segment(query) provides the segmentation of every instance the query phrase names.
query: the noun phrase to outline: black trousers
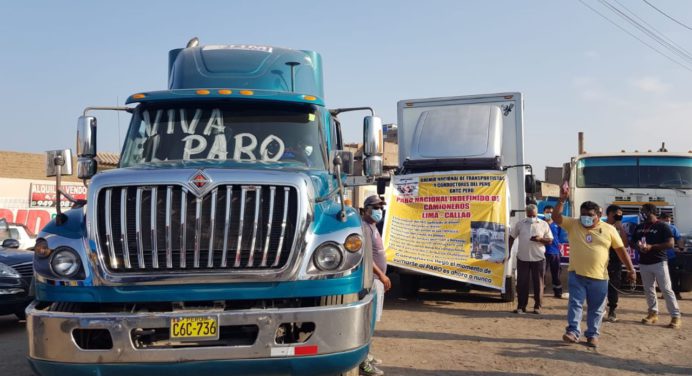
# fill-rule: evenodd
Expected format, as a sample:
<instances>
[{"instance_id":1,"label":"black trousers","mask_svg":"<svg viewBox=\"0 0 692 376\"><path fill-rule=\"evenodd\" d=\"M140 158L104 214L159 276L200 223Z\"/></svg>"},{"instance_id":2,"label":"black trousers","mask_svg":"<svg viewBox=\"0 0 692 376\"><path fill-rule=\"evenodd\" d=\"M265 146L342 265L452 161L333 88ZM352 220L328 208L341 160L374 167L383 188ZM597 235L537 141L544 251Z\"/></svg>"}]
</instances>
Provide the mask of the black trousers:
<instances>
[{"instance_id":1,"label":"black trousers","mask_svg":"<svg viewBox=\"0 0 692 376\"><path fill-rule=\"evenodd\" d=\"M561 273L560 261L561 257L559 254L546 254L546 271L549 270L551 275L552 285L553 291L555 296L559 296L561 297L563 289L561 283L560 275Z\"/></svg>"},{"instance_id":2,"label":"black trousers","mask_svg":"<svg viewBox=\"0 0 692 376\"><path fill-rule=\"evenodd\" d=\"M518 309L522 310L526 310L529 294L529 289L531 285L533 286L534 298L534 309L540 309L542 306L542 296L544 288L545 260L536 261L530 262L517 259L517 281Z\"/></svg>"},{"instance_id":3,"label":"black trousers","mask_svg":"<svg viewBox=\"0 0 692 376\"><path fill-rule=\"evenodd\" d=\"M681 290L681 281L680 274L682 267L681 263L677 257L672 260L668 260L669 275L670 275L672 289L676 294L680 294Z\"/></svg>"},{"instance_id":4,"label":"black trousers","mask_svg":"<svg viewBox=\"0 0 692 376\"><path fill-rule=\"evenodd\" d=\"M622 269L623 265L621 261L615 252L611 248L609 256L608 268L607 266L609 276L608 293L608 306L611 311L614 311L616 309L619 299L619 295L617 289L620 289L622 285Z\"/></svg>"}]
</instances>

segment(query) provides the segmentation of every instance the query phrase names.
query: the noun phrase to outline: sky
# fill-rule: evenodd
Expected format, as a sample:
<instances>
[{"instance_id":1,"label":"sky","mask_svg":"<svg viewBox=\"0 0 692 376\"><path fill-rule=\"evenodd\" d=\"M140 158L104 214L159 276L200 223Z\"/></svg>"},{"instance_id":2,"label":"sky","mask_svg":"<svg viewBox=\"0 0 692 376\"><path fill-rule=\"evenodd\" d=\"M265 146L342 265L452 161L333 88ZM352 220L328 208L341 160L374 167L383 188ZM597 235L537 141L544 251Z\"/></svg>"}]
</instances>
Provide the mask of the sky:
<instances>
[{"instance_id":1,"label":"sky","mask_svg":"<svg viewBox=\"0 0 692 376\"><path fill-rule=\"evenodd\" d=\"M3 151L38 152L54 149L75 148L76 120L85 107L121 105L133 93L167 88L167 50L183 47L194 35L204 44L258 44L320 51L325 71L325 98L328 108L372 106L385 123L396 123L396 105L398 100L515 91L525 95L525 159L541 179L545 166L559 166L577 153L577 132L584 131L587 152L658 149L663 141L669 151L692 151L692 57L678 57L607 8L608 3L676 44L679 50L691 49L692 1L647 0L678 21L680 25L639 0L417 1L253 1L129 1L107 2L79 1L20 1L0 3L0 35L4 35L0 55L0 106ZM129 116L99 112L98 151L120 152ZM361 142L363 112L341 116L346 141ZM585 5L590 6L653 47L677 59L677 65L604 19Z\"/></svg>"}]
</instances>

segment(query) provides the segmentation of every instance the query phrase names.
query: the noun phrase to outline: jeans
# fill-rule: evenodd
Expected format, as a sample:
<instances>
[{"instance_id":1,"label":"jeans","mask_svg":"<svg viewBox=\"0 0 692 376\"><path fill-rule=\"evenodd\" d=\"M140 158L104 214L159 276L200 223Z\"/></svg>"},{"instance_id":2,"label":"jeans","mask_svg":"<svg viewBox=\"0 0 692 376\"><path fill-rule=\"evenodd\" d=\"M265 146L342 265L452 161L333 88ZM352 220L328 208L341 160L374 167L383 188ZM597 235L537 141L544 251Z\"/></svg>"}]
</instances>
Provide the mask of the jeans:
<instances>
[{"instance_id":1,"label":"jeans","mask_svg":"<svg viewBox=\"0 0 692 376\"><path fill-rule=\"evenodd\" d=\"M622 285L622 269L623 265L622 262L617 255L612 249L610 252L610 256L607 268L609 277L608 294L608 306L610 311L614 312L617 307L619 299L618 289L620 289Z\"/></svg>"},{"instance_id":2,"label":"jeans","mask_svg":"<svg viewBox=\"0 0 692 376\"><path fill-rule=\"evenodd\" d=\"M656 291L656 282L663 294L669 314L673 317L679 317L681 316L678 304L674 293L671 287L671 283L668 268L666 260L658 263L646 265L640 263L640 275L643 283L647 301L649 313L658 313L658 305Z\"/></svg>"},{"instance_id":3,"label":"jeans","mask_svg":"<svg viewBox=\"0 0 692 376\"><path fill-rule=\"evenodd\" d=\"M545 260L535 261L530 262L517 259L517 288L518 304L517 309L525 311L528 303L530 285L533 285L534 299L534 309L540 309L542 306L542 296L544 288Z\"/></svg>"},{"instance_id":4,"label":"jeans","mask_svg":"<svg viewBox=\"0 0 692 376\"><path fill-rule=\"evenodd\" d=\"M584 333L587 338L596 338L600 334L599 330L603 316L608 288L608 280L600 280L581 276L569 271L568 284L569 293L567 325L566 331L574 334L578 339L580 336L580 325L582 317L583 307L584 300L587 306L587 331Z\"/></svg>"},{"instance_id":5,"label":"jeans","mask_svg":"<svg viewBox=\"0 0 692 376\"><path fill-rule=\"evenodd\" d=\"M546 254L546 269L550 269L549 270L551 274L552 285L554 296L559 297L563 294L560 276L561 272L561 258L560 254Z\"/></svg>"}]
</instances>

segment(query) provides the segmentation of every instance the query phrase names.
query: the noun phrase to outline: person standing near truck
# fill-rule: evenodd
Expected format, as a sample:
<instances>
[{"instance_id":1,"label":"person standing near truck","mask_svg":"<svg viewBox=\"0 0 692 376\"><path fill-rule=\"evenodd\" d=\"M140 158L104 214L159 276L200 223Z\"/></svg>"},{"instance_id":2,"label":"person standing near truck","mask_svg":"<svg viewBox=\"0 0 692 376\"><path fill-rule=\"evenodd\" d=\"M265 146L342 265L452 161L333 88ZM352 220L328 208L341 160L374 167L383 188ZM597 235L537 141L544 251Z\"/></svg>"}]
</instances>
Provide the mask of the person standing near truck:
<instances>
[{"instance_id":1,"label":"person standing near truck","mask_svg":"<svg viewBox=\"0 0 692 376\"><path fill-rule=\"evenodd\" d=\"M619 299L619 295L618 291L622 285L622 268L623 264L614 249L610 248L609 254L608 269L609 280L607 300L609 309L608 312L607 321L612 322L617 322L616 310ZM606 222L614 227L619 234L625 248L629 247L628 236L622 224L623 215L622 210L618 205L609 205L606 210L606 214L607 218Z\"/></svg>"},{"instance_id":2,"label":"person standing near truck","mask_svg":"<svg viewBox=\"0 0 692 376\"><path fill-rule=\"evenodd\" d=\"M636 281L636 274L634 268L617 231L613 226L600 221L600 207L595 202L587 201L580 205L580 219L562 217L563 204L569 197L569 190L564 185L561 189L560 197L553 214L553 220L568 232L570 247L569 275L568 282L569 296L567 318L568 324L562 338L565 342L578 344L581 332L580 326L583 310L584 300L587 305L587 329L584 333L587 339L587 347L598 347L599 328L602 322L603 314L608 287L608 272L607 268L610 248L614 249L617 255L626 266L628 271L628 281Z\"/></svg>"},{"instance_id":3,"label":"person standing near truck","mask_svg":"<svg viewBox=\"0 0 692 376\"><path fill-rule=\"evenodd\" d=\"M676 226L672 223L672 217L667 213L662 213L660 220L668 225L673 235L675 245L667 250L668 264L668 268L670 276L672 288L675 294L676 300L682 300L681 291L681 283L680 272L682 267L680 260L677 256L677 253L681 252L682 247L677 243L680 241L681 237L680 233Z\"/></svg>"},{"instance_id":4,"label":"person standing near truck","mask_svg":"<svg viewBox=\"0 0 692 376\"><path fill-rule=\"evenodd\" d=\"M674 238L669 226L665 223L658 220L656 206L647 202L640 209L641 222L636 228L632 240L640 253L640 273L648 305L648 315L642 319L642 323L650 325L658 322L658 304L656 290L656 284L663 293L667 309L671 317L669 328L677 329L681 328L681 313L676 298L672 289L667 264L667 255L666 251L674 246Z\"/></svg>"},{"instance_id":5,"label":"person standing near truck","mask_svg":"<svg viewBox=\"0 0 692 376\"><path fill-rule=\"evenodd\" d=\"M554 297L559 299L562 298L562 288L560 276L561 272L561 264L560 241L562 230L552 219L552 215L554 207L550 205L546 205L543 211L544 219L549 226L553 237L553 239L551 243L545 246L546 269L550 270Z\"/></svg>"},{"instance_id":6,"label":"person standing near truck","mask_svg":"<svg viewBox=\"0 0 692 376\"><path fill-rule=\"evenodd\" d=\"M511 230L509 241L510 251L516 238L519 242L517 249L517 285L518 305L514 313L525 313L528 302L530 284L533 284L534 300L534 314L540 314L542 306L542 296L544 288L545 262L545 246L552 243L553 237L549 225L544 221L540 221L537 216L537 209L536 205L531 204L526 206L526 218L516 224Z\"/></svg>"},{"instance_id":7,"label":"person standing near truck","mask_svg":"<svg viewBox=\"0 0 692 376\"><path fill-rule=\"evenodd\" d=\"M376 225L383 220L383 208L385 203L378 195L371 195L365 199L361 213L364 223L364 236L370 236L372 245L374 281L373 286L377 292L376 321L380 321L383 309L384 295L391 287L391 282L386 273L387 266L385 250L383 244L382 237ZM361 363L360 368L361 374L368 376L379 375L384 375L383 371L375 366L381 362L368 353L368 357Z\"/></svg>"}]
</instances>

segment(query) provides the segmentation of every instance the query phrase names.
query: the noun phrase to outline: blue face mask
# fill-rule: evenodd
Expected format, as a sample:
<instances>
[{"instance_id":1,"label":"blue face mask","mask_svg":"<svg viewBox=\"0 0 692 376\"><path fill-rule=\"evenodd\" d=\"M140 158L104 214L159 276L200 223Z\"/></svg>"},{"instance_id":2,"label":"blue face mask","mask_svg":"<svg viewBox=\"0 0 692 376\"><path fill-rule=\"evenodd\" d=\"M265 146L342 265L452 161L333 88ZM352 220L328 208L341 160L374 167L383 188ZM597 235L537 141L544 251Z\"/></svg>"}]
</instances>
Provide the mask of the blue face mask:
<instances>
[{"instance_id":1,"label":"blue face mask","mask_svg":"<svg viewBox=\"0 0 692 376\"><path fill-rule=\"evenodd\" d=\"M580 220L581 224L585 227L590 227L594 225L594 221L593 217L589 216L586 216L582 215L581 217L580 215Z\"/></svg>"},{"instance_id":2,"label":"blue face mask","mask_svg":"<svg viewBox=\"0 0 692 376\"><path fill-rule=\"evenodd\" d=\"M370 216L375 222L379 222L382 220L383 214L382 209L372 209Z\"/></svg>"},{"instance_id":3,"label":"blue face mask","mask_svg":"<svg viewBox=\"0 0 692 376\"><path fill-rule=\"evenodd\" d=\"M550 220L552 215L551 213L544 213L544 217L546 220Z\"/></svg>"}]
</instances>

